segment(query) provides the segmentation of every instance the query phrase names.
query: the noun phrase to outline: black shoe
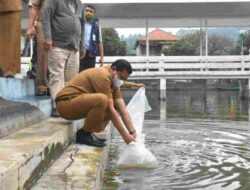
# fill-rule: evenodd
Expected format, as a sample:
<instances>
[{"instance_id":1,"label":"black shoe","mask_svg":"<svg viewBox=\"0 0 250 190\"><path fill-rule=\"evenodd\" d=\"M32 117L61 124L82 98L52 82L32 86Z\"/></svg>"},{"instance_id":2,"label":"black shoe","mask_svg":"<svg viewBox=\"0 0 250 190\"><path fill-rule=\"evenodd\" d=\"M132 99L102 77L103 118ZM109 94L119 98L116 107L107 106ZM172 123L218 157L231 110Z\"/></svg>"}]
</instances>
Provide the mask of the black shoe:
<instances>
[{"instance_id":1,"label":"black shoe","mask_svg":"<svg viewBox=\"0 0 250 190\"><path fill-rule=\"evenodd\" d=\"M92 135L94 139L96 139L101 142L105 142L107 140L105 139L100 138L93 133L90 134Z\"/></svg>"},{"instance_id":2,"label":"black shoe","mask_svg":"<svg viewBox=\"0 0 250 190\"><path fill-rule=\"evenodd\" d=\"M4 76L7 78L14 78L14 75L6 75L8 76Z\"/></svg>"},{"instance_id":3,"label":"black shoe","mask_svg":"<svg viewBox=\"0 0 250 190\"><path fill-rule=\"evenodd\" d=\"M28 78L31 79L36 79L37 75L35 70L33 69L26 72Z\"/></svg>"},{"instance_id":4,"label":"black shoe","mask_svg":"<svg viewBox=\"0 0 250 190\"><path fill-rule=\"evenodd\" d=\"M60 115L56 109L57 108L52 108L51 118L52 117L60 117Z\"/></svg>"},{"instance_id":5,"label":"black shoe","mask_svg":"<svg viewBox=\"0 0 250 190\"><path fill-rule=\"evenodd\" d=\"M47 90L47 96L51 96L49 88Z\"/></svg>"},{"instance_id":6,"label":"black shoe","mask_svg":"<svg viewBox=\"0 0 250 190\"><path fill-rule=\"evenodd\" d=\"M85 130L81 129L77 131L76 136L76 143L81 144L83 144L96 147L104 147L106 144L103 142L97 140L93 137L92 133L84 131Z\"/></svg>"},{"instance_id":7,"label":"black shoe","mask_svg":"<svg viewBox=\"0 0 250 190\"><path fill-rule=\"evenodd\" d=\"M46 96L47 95L47 91L39 90L36 92L36 96Z\"/></svg>"}]
</instances>

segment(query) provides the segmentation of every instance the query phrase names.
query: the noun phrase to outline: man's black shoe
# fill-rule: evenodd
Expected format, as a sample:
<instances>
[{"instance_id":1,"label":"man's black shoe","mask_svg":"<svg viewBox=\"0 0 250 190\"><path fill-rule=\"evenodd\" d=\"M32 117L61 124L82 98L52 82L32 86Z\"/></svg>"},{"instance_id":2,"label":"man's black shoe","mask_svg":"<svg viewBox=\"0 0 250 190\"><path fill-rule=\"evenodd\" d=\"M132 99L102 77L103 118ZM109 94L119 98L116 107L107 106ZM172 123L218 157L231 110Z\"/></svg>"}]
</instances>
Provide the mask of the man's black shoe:
<instances>
[{"instance_id":1,"label":"man's black shoe","mask_svg":"<svg viewBox=\"0 0 250 190\"><path fill-rule=\"evenodd\" d=\"M42 90L38 90L36 93L36 96L46 96L47 94L47 89L46 91Z\"/></svg>"},{"instance_id":2,"label":"man's black shoe","mask_svg":"<svg viewBox=\"0 0 250 190\"><path fill-rule=\"evenodd\" d=\"M86 134L86 133L90 134L95 141L102 143L106 141L106 139L102 139L98 137L93 133L91 132L87 132L82 129L80 129L78 133L82 134Z\"/></svg>"},{"instance_id":3,"label":"man's black shoe","mask_svg":"<svg viewBox=\"0 0 250 190\"><path fill-rule=\"evenodd\" d=\"M90 146L99 147L104 147L106 144L103 142L99 141L93 137L92 133L84 131L85 130L81 129L77 131L76 136L76 143L81 144L85 144Z\"/></svg>"},{"instance_id":4,"label":"man's black shoe","mask_svg":"<svg viewBox=\"0 0 250 190\"><path fill-rule=\"evenodd\" d=\"M4 76L7 78L14 78L14 75L10 74L11 75Z\"/></svg>"},{"instance_id":5,"label":"man's black shoe","mask_svg":"<svg viewBox=\"0 0 250 190\"><path fill-rule=\"evenodd\" d=\"M106 140L107 139L102 139L98 137L98 136L93 133L90 134L94 137L93 138L101 142L105 142Z\"/></svg>"},{"instance_id":6,"label":"man's black shoe","mask_svg":"<svg viewBox=\"0 0 250 190\"><path fill-rule=\"evenodd\" d=\"M60 115L56 109L57 108L52 108L51 118L52 117L60 117Z\"/></svg>"}]
</instances>

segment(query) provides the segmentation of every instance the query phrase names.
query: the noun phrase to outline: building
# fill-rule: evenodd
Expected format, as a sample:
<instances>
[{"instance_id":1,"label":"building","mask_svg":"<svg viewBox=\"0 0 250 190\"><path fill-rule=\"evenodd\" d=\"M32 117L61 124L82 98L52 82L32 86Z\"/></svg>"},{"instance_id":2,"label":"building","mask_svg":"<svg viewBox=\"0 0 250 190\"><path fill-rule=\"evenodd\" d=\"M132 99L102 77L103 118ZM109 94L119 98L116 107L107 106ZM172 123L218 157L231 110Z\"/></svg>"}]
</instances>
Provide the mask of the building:
<instances>
[{"instance_id":1,"label":"building","mask_svg":"<svg viewBox=\"0 0 250 190\"><path fill-rule=\"evenodd\" d=\"M164 31L158 28L149 33L149 55L153 56L157 56L161 55L162 51L164 48L168 48L169 45L181 39L180 38L180 37ZM146 55L146 36L141 36L136 42L135 46L136 54L137 56L141 56Z\"/></svg>"}]
</instances>

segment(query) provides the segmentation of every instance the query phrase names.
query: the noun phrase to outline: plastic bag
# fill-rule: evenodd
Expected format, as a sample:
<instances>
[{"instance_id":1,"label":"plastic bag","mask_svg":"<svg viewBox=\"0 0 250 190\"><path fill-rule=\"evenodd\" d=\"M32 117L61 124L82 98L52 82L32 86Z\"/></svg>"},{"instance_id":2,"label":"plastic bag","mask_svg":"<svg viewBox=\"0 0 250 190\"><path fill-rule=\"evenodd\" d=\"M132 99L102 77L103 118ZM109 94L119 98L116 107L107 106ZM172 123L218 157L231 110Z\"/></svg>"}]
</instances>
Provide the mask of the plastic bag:
<instances>
[{"instance_id":1,"label":"plastic bag","mask_svg":"<svg viewBox=\"0 0 250 190\"><path fill-rule=\"evenodd\" d=\"M151 109L145 94L145 87L144 89L143 87L138 90L129 103L127 107L129 113L130 113L133 124L137 134L136 141L137 142L132 142L127 145L123 148L118 161L118 166L122 168L153 168L157 167L157 161L154 155L145 147L144 140L145 135L143 133L142 135L142 130L145 112L150 111Z\"/></svg>"}]
</instances>

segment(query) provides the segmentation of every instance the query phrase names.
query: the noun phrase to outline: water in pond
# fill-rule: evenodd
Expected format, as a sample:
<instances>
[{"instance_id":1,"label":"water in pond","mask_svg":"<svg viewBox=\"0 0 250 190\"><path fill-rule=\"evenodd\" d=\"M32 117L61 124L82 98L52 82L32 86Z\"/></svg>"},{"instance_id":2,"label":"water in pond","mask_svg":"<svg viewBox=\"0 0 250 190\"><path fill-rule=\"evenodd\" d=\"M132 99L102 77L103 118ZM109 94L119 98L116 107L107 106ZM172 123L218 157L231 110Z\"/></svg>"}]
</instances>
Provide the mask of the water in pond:
<instances>
[{"instance_id":1,"label":"water in pond","mask_svg":"<svg viewBox=\"0 0 250 190\"><path fill-rule=\"evenodd\" d=\"M120 136L116 132L112 141L108 166L105 172L103 184L103 190L152 190L191 189L228 190L239 189L246 190L250 189L250 126L248 112L248 101L241 100L237 92L208 90L204 91L198 90L180 90L176 91L172 90L167 93L167 101L159 101L157 91L147 91L149 102L153 110L146 114L143 131L146 135L146 145L154 154L157 157L159 164L158 168L152 170L134 169L118 169L116 165L119 153L124 145L123 141ZM127 99L132 96L134 92L125 92Z\"/></svg>"}]
</instances>

